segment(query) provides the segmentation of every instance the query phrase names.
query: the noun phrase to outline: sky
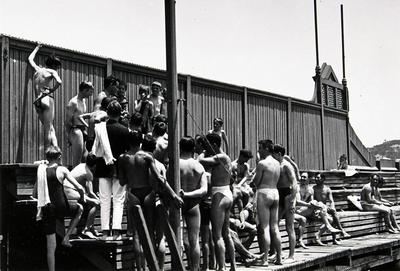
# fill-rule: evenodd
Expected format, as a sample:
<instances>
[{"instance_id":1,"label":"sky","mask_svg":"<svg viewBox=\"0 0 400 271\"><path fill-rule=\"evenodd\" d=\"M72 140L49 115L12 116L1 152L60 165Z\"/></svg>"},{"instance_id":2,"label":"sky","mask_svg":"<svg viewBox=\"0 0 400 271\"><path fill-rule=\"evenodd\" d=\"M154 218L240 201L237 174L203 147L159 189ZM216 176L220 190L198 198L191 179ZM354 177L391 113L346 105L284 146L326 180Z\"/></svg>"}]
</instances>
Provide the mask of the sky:
<instances>
[{"instance_id":1,"label":"sky","mask_svg":"<svg viewBox=\"0 0 400 271\"><path fill-rule=\"evenodd\" d=\"M272 92L309 101L313 94L316 59L315 52L313 0L176 0L177 60L178 72ZM363 143L368 147L379 144L385 140L400 139L400 127L396 120L400 113L399 99L400 79L400 0L317 0L318 10L319 45L320 65L324 62L332 66L338 79L342 80L342 69L340 19L340 3L344 6L346 67L346 77L348 82L350 109L350 122ZM164 1L160 0L1 0L0 11L0 33L102 56L161 69L166 69L165 49Z\"/></svg>"}]
</instances>

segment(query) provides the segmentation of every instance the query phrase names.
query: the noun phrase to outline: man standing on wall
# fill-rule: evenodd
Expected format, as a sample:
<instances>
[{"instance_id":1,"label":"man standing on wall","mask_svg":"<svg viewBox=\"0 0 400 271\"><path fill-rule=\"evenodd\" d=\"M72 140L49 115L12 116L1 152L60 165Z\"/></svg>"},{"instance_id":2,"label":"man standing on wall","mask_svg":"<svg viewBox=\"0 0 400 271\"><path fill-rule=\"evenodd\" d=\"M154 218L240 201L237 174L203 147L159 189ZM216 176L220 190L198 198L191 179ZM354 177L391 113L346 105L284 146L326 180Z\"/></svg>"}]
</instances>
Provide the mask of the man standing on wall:
<instances>
[{"instance_id":1,"label":"man standing on wall","mask_svg":"<svg viewBox=\"0 0 400 271\"><path fill-rule=\"evenodd\" d=\"M37 98L34 102L35 109L38 114L39 119L44 128L44 148L46 149L50 146L58 146L55 130L53 125L54 115L54 99L53 92L63 83L56 70L62 65L58 57L51 56L46 59L46 67L38 66L34 61L36 54L43 45L38 44L34 50L30 55L28 59L30 64L35 70L33 81L34 90ZM52 88L51 86L54 78L56 82Z\"/></svg>"}]
</instances>

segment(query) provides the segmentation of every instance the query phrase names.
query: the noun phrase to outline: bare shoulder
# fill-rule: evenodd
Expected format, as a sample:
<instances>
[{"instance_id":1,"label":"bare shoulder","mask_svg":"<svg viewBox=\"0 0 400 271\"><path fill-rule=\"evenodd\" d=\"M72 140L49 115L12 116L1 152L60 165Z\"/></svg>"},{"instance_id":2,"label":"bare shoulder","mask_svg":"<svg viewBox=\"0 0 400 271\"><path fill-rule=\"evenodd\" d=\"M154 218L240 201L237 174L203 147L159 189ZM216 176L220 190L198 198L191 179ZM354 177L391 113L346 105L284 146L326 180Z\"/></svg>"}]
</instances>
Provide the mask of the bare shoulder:
<instances>
[{"instance_id":1,"label":"bare shoulder","mask_svg":"<svg viewBox=\"0 0 400 271\"><path fill-rule=\"evenodd\" d=\"M205 170L202 164L196 160L195 159L191 159L191 162L195 170L200 173L203 173Z\"/></svg>"}]
</instances>

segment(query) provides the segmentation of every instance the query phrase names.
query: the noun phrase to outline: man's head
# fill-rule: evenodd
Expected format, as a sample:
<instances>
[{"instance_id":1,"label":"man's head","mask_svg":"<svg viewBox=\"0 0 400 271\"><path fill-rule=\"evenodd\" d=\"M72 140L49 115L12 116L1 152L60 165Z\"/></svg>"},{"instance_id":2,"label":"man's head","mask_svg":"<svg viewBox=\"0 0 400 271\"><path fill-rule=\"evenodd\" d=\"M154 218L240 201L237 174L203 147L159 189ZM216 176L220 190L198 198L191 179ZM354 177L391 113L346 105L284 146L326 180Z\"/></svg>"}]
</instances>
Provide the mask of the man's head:
<instances>
[{"instance_id":1,"label":"man's head","mask_svg":"<svg viewBox=\"0 0 400 271\"><path fill-rule=\"evenodd\" d=\"M280 162L282 162L284 156L286 151L284 147L283 146L279 144L275 144L274 146L273 144L273 148L272 155L273 157Z\"/></svg>"},{"instance_id":2,"label":"man's head","mask_svg":"<svg viewBox=\"0 0 400 271\"><path fill-rule=\"evenodd\" d=\"M250 159L253 158L252 152L249 150L241 149L243 150L240 150L238 161L241 163L245 163L246 162Z\"/></svg>"},{"instance_id":3,"label":"man's head","mask_svg":"<svg viewBox=\"0 0 400 271\"><path fill-rule=\"evenodd\" d=\"M45 156L49 163L54 163L61 164L61 160L62 154L61 149L57 146L49 146L46 150L45 152Z\"/></svg>"},{"instance_id":4,"label":"man's head","mask_svg":"<svg viewBox=\"0 0 400 271\"><path fill-rule=\"evenodd\" d=\"M119 88L119 80L115 77L111 75L111 76L106 77L104 80L104 89L112 96L116 96Z\"/></svg>"},{"instance_id":5,"label":"man's head","mask_svg":"<svg viewBox=\"0 0 400 271\"><path fill-rule=\"evenodd\" d=\"M377 174L373 174L370 178L370 180L371 186L378 187L380 180L380 176Z\"/></svg>"},{"instance_id":6,"label":"man's head","mask_svg":"<svg viewBox=\"0 0 400 271\"><path fill-rule=\"evenodd\" d=\"M211 155L215 154L220 153L221 142L221 138L219 135L211 133L206 135L205 149L208 154Z\"/></svg>"},{"instance_id":7,"label":"man's head","mask_svg":"<svg viewBox=\"0 0 400 271\"><path fill-rule=\"evenodd\" d=\"M219 129L223 126L223 122L224 123L222 118L218 117L214 119L213 122L214 129Z\"/></svg>"},{"instance_id":8,"label":"man's head","mask_svg":"<svg viewBox=\"0 0 400 271\"><path fill-rule=\"evenodd\" d=\"M142 142L142 149L143 151L153 153L156 148L156 140L153 136L149 135L145 135Z\"/></svg>"},{"instance_id":9,"label":"man's head","mask_svg":"<svg viewBox=\"0 0 400 271\"><path fill-rule=\"evenodd\" d=\"M101 102L101 106L100 109L104 111L107 111L107 108L109 104L113 101L116 101L117 100L116 97L110 96L112 97L107 97L103 98Z\"/></svg>"},{"instance_id":10,"label":"man's head","mask_svg":"<svg viewBox=\"0 0 400 271\"><path fill-rule=\"evenodd\" d=\"M115 119L119 119L120 115L121 117L122 108L120 104L115 100L113 101L111 101L107 107L107 114L110 118Z\"/></svg>"},{"instance_id":11,"label":"man's head","mask_svg":"<svg viewBox=\"0 0 400 271\"><path fill-rule=\"evenodd\" d=\"M198 154L202 153L204 151L205 147L204 148L205 144L205 137L206 136L197 134L195 137L195 152Z\"/></svg>"},{"instance_id":12,"label":"man's head","mask_svg":"<svg viewBox=\"0 0 400 271\"><path fill-rule=\"evenodd\" d=\"M158 114L158 115L154 117L153 122L156 123L162 122L163 123L167 124L167 117L163 114Z\"/></svg>"},{"instance_id":13,"label":"man's head","mask_svg":"<svg viewBox=\"0 0 400 271\"><path fill-rule=\"evenodd\" d=\"M262 140L258 141L258 152L260 156L260 159L265 159L268 155L272 154L273 147L273 143L272 140L268 139L264 140Z\"/></svg>"},{"instance_id":14,"label":"man's head","mask_svg":"<svg viewBox=\"0 0 400 271\"><path fill-rule=\"evenodd\" d=\"M186 153L188 153L193 154L195 149L195 140L191 137L182 137L179 143L180 149L181 154Z\"/></svg>"},{"instance_id":15,"label":"man's head","mask_svg":"<svg viewBox=\"0 0 400 271\"><path fill-rule=\"evenodd\" d=\"M130 121L130 125L131 129L133 127L138 127L142 125L143 119L143 115L138 112L137 112L131 116Z\"/></svg>"},{"instance_id":16,"label":"man's head","mask_svg":"<svg viewBox=\"0 0 400 271\"><path fill-rule=\"evenodd\" d=\"M45 62L46 67L51 69L56 70L61 67L61 62L59 58L54 55L52 55L48 57Z\"/></svg>"},{"instance_id":17,"label":"man's head","mask_svg":"<svg viewBox=\"0 0 400 271\"><path fill-rule=\"evenodd\" d=\"M325 180L325 175L324 175L320 173L318 173L315 178L315 182L317 185L321 185L324 184Z\"/></svg>"},{"instance_id":18,"label":"man's head","mask_svg":"<svg viewBox=\"0 0 400 271\"><path fill-rule=\"evenodd\" d=\"M89 168L92 172L93 171L96 165L97 158L94 154L90 153L89 153L86 158L86 164Z\"/></svg>"},{"instance_id":19,"label":"man's head","mask_svg":"<svg viewBox=\"0 0 400 271\"><path fill-rule=\"evenodd\" d=\"M149 90L147 86L141 85L139 87L139 95L140 99L143 99L147 97L149 93Z\"/></svg>"},{"instance_id":20,"label":"man's head","mask_svg":"<svg viewBox=\"0 0 400 271\"><path fill-rule=\"evenodd\" d=\"M136 130L129 132L128 137L129 145L132 147L139 147L143 140L143 136L142 133Z\"/></svg>"},{"instance_id":21,"label":"man's head","mask_svg":"<svg viewBox=\"0 0 400 271\"><path fill-rule=\"evenodd\" d=\"M300 177L300 184L309 184L309 177L307 172L303 172Z\"/></svg>"},{"instance_id":22,"label":"man's head","mask_svg":"<svg viewBox=\"0 0 400 271\"><path fill-rule=\"evenodd\" d=\"M94 87L92 83L93 82L88 81L84 81L80 83L79 88L79 94L84 98L89 98L93 93Z\"/></svg>"},{"instance_id":23,"label":"man's head","mask_svg":"<svg viewBox=\"0 0 400 271\"><path fill-rule=\"evenodd\" d=\"M151 85L152 95L157 96L159 96L161 94L161 90L162 86L160 82L156 81L154 81Z\"/></svg>"},{"instance_id":24,"label":"man's head","mask_svg":"<svg viewBox=\"0 0 400 271\"><path fill-rule=\"evenodd\" d=\"M165 123L161 122L154 124L153 132L153 136L156 137L160 137L164 135L165 135L165 134L167 130L167 125Z\"/></svg>"}]
</instances>

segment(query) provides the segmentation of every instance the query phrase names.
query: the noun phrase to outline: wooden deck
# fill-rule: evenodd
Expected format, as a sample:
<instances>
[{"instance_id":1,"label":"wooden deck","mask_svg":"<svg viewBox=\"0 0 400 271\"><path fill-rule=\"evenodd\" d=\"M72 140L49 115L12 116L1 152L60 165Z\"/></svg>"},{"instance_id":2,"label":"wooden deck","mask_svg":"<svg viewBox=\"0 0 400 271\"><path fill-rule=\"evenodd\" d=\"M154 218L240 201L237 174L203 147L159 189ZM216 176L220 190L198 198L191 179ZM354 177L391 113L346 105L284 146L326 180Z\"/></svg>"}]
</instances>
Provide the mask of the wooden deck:
<instances>
[{"instance_id":1,"label":"wooden deck","mask_svg":"<svg viewBox=\"0 0 400 271\"><path fill-rule=\"evenodd\" d=\"M270 263L269 266L252 266L248 269L240 263L238 265L238 270L270 270L289 271L312 270L366 270L392 262L400 259L400 234L381 233L343 240L341 245L329 245L324 247L318 246L310 246L309 249L297 248L295 252L295 262L290 264L276 265ZM287 257L287 251L283 251L283 255Z\"/></svg>"}]
</instances>

